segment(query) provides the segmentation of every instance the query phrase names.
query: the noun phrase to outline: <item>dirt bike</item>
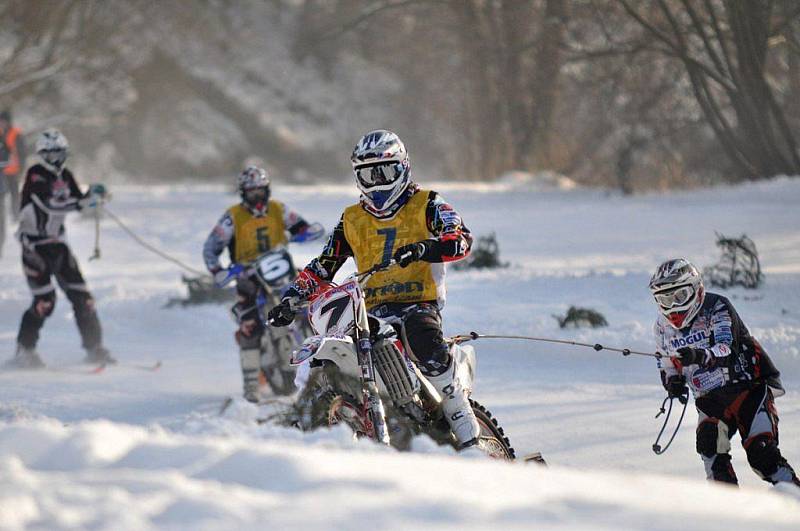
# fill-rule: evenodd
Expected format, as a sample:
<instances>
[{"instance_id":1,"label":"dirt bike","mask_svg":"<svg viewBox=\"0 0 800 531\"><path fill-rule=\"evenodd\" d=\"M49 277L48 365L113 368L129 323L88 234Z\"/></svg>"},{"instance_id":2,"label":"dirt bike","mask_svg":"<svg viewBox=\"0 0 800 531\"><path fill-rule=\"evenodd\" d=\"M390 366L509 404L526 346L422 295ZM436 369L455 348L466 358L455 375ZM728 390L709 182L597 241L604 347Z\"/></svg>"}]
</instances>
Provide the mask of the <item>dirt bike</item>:
<instances>
[{"instance_id":1,"label":"dirt bike","mask_svg":"<svg viewBox=\"0 0 800 531\"><path fill-rule=\"evenodd\" d=\"M298 385L305 383L296 404L296 422L303 430L345 422L356 434L401 449L407 449L416 434L427 434L440 444L448 444L458 449L458 443L442 413L440 395L420 371L409 355L402 324L390 322L368 315L362 287L371 275L394 265L392 261L373 268L360 275L353 275L340 284L327 283L315 292L306 303L291 302L294 310L307 306L308 319L316 334L307 338L292 356L291 364L298 367ZM480 425L478 448L493 457L510 460L515 459L515 453L502 429L486 408L470 398L470 403ZM475 351L472 347L449 341L458 376L470 395L476 367Z\"/></svg>"},{"instance_id":2,"label":"dirt bike","mask_svg":"<svg viewBox=\"0 0 800 531\"><path fill-rule=\"evenodd\" d=\"M313 334L308 322L303 316L298 316L294 323L284 328L267 327L261 339L261 373L264 382L275 395L289 395L295 392L295 368L290 365L292 353L303 342L304 338ZM290 254L286 249L280 248L264 253L249 264L232 264L228 269L228 275L219 285L224 286L239 278L250 278L256 281L260 288L257 298L257 305L260 321L265 322L265 308L270 308L279 303L282 291L291 281L297 273ZM236 305L230 310L236 316Z\"/></svg>"}]
</instances>

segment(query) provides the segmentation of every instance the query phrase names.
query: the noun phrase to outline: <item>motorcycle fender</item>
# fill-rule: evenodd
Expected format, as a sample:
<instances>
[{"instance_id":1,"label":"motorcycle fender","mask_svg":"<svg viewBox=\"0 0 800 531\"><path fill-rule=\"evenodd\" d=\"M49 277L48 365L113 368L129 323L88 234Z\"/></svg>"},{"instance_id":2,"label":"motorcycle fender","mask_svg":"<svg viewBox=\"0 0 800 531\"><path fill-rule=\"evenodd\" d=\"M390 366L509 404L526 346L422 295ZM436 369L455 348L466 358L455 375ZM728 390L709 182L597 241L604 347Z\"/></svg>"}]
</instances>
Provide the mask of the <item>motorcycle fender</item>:
<instances>
[{"instance_id":1,"label":"motorcycle fender","mask_svg":"<svg viewBox=\"0 0 800 531\"><path fill-rule=\"evenodd\" d=\"M354 342L349 336L333 337L312 336L306 340L298 351L293 355L292 361L292 365L298 365L306 361L315 360L328 360L336 364L343 373L352 375L357 377L359 372Z\"/></svg>"}]
</instances>

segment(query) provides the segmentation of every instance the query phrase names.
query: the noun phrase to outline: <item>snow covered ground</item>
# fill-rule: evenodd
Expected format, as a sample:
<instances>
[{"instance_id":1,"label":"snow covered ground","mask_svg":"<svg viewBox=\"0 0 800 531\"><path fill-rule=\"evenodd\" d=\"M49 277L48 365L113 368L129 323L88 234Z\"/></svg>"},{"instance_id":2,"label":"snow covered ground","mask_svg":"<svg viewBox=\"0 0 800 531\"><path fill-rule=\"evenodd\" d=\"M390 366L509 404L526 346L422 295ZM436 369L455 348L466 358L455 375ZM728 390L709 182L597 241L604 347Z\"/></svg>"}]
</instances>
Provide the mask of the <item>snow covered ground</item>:
<instances>
[{"instance_id":1,"label":"snow covered ground","mask_svg":"<svg viewBox=\"0 0 800 531\"><path fill-rule=\"evenodd\" d=\"M82 352L69 305L63 295L45 327L39 349L52 371L0 373L0 528L229 529L258 525L272 529L458 528L617 529L799 529L800 496L778 491L754 477L735 438L734 461L743 487L738 491L706 484L701 462L694 452L694 412L691 408L671 450L659 457L649 449L662 421L653 419L663 395L652 360L573 347L500 340L478 342L478 377L475 397L497 416L520 455L539 449L547 458L550 468L469 460L419 438L413 454L401 454L352 439L344 429L306 434L253 422L259 412L249 404L237 403L221 418L217 413L224 396L239 394L240 378L231 322L223 305L163 308L168 299L184 295L178 269L138 246L108 219L103 221L103 259L91 262L93 222L76 216L68 226L71 241L97 299L107 343L122 364L99 375L79 374ZM585 189L544 192L511 186L443 185L439 187L478 236L496 231L503 259L512 263L506 270L448 273L449 296L444 315L447 332L527 334L650 351L654 309L646 285L651 272L662 259L682 255L703 266L717 260L714 230L736 236L745 231L757 244L767 280L758 292L736 289L726 292L783 373L788 394L779 400L782 451L792 464L800 466L800 215L800 181L785 179L736 187L627 198ZM214 222L235 197L221 188L120 186L109 207L147 240L200 268L200 246ZM12 356L19 317L30 300L19 266L19 248L10 240L0 261L0 353ZM331 227L355 193L348 180L346 187L277 187L275 194L308 217ZM573 304L595 308L608 317L609 328L560 331L552 314L562 314ZM305 263L321 246L292 246L298 264ZM150 373L133 366L163 360L161 371Z\"/></svg>"}]
</instances>

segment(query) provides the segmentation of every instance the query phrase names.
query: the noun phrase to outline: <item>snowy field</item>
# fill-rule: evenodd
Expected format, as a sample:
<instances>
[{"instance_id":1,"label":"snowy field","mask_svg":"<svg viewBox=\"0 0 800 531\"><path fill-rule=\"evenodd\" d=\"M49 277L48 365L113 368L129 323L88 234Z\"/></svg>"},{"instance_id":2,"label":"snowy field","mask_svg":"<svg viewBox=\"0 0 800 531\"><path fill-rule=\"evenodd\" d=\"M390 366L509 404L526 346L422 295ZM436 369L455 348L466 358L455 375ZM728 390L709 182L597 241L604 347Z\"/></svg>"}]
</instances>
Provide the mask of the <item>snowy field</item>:
<instances>
[{"instance_id":1,"label":"snowy field","mask_svg":"<svg viewBox=\"0 0 800 531\"><path fill-rule=\"evenodd\" d=\"M83 354L68 303L62 293L38 347L50 369L41 372L0 372L0 529L234 529L257 525L269 529L721 529L800 529L800 495L764 484L750 471L736 436L733 455L742 487L739 491L707 484L694 445L694 408L667 454L656 457L650 449L662 421L653 418L664 395L653 360L574 347L499 340L478 342L477 398L498 417L519 455L541 450L550 468L463 458L418 438L414 453L402 454L351 438L345 429L307 434L254 422L260 412L239 401L221 418L217 412L226 395L239 395L241 382L232 323L224 305L163 308L169 298L184 296L179 269L138 246L108 218L102 222L102 260L89 262L94 238L92 220L74 216L68 225L71 242L96 297L107 344L122 364L97 375L80 374ZM717 260L714 230L736 237L745 231L758 245L767 284L759 291L724 291L782 371L788 395L778 399L783 453L797 469L800 465L800 181L787 179L738 187L626 198L597 191L538 191L512 186L438 186L478 236L496 232L507 270L449 273L445 326L448 333L526 334L651 351L655 309L646 286L651 272L664 259L683 255L702 267ZM219 215L237 198L220 188L119 186L109 207L147 240L200 269L200 246ZM30 299L20 268L18 246L10 240L0 260L0 356L12 356L19 319ZM308 217L330 228L356 193L348 187L299 188L276 186L274 194ZM574 304L600 310L611 325L602 329L560 330L554 317ZM303 265L321 246L317 243L290 249ZM163 367L153 374L135 367L163 360Z\"/></svg>"}]
</instances>

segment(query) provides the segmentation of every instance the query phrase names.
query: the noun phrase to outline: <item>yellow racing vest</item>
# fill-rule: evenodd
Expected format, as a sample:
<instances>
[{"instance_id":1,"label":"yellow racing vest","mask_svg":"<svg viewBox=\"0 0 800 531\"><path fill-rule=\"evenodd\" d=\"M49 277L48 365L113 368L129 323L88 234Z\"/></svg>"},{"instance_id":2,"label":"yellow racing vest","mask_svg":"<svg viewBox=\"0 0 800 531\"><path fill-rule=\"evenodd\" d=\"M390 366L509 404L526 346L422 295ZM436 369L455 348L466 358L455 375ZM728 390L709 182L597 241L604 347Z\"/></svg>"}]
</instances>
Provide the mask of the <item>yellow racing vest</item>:
<instances>
[{"instance_id":1,"label":"yellow racing vest","mask_svg":"<svg viewBox=\"0 0 800 531\"><path fill-rule=\"evenodd\" d=\"M245 264L254 261L257 257L279 245L285 245L287 241L283 209L282 205L277 201L269 200L266 215L259 217L254 216L247 208L240 204L235 205L228 210L234 225L234 244L231 254L235 262Z\"/></svg>"},{"instance_id":2,"label":"yellow racing vest","mask_svg":"<svg viewBox=\"0 0 800 531\"><path fill-rule=\"evenodd\" d=\"M429 191L419 189L392 219L384 220L378 219L367 212L358 204L348 207L343 214L343 225L345 237L353 252L357 270L361 272L390 259L398 248L404 245L427 239L432 236L428 229L426 221L426 213ZM365 301L368 308L385 303L413 303L417 302L443 300L444 283L443 272L443 264L433 264L419 260L404 268L396 266L372 276L364 287Z\"/></svg>"}]
</instances>

